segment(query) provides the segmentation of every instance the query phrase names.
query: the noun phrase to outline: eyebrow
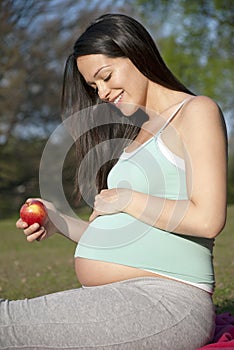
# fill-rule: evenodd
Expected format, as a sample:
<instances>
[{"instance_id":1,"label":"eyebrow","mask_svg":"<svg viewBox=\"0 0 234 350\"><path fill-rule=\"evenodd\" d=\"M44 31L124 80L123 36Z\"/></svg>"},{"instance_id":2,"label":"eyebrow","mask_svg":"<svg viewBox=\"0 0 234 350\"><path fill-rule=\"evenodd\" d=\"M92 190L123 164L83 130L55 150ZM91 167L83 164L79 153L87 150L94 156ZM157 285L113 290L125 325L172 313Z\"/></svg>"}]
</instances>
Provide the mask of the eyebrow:
<instances>
[{"instance_id":1,"label":"eyebrow","mask_svg":"<svg viewBox=\"0 0 234 350\"><path fill-rule=\"evenodd\" d=\"M93 75L94 79L100 71L105 68L110 67L110 65L106 65L101 67L95 72L95 74ZM91 85L94 83L92 82L86 82L90 85Z\"/></svg>"},{"instance_id":2,"label":"eyebrow","mask_svg":"<svg viewBox=\"0 0 234 350\"><path fill-rule=\"evenodd\" d=\"M106 65L101 67L95 72L95 73L93 77L95 78L100 71L105 68L110 66L111 65Z\"/></svg>"}]
</instances>

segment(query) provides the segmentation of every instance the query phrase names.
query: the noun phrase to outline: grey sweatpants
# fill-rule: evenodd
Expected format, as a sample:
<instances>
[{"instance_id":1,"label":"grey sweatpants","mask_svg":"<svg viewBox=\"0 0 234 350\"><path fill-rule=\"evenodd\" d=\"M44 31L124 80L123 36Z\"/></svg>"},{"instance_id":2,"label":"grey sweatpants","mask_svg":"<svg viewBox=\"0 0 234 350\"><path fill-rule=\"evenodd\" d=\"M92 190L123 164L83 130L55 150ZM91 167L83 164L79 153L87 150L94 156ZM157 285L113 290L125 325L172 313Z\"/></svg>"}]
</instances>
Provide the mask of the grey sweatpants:
<instances>
[{"instance_id":1,"label":"grey sweatpants","mask_svg":"<svg viewBox=\"0 0 234 350\"><path fill-rule=\"evenodd\" d=\"M72 350L76 349L134 350L149 350L154 349L173 350L193 350L211 341L214 329L214 311L211 296L207 293L195 287L178 282L161 278L145 277L94 287L83 287L36 298L14 301L0 300L0 349L28 349L43 350L66 349Z\"/></svg>"}]
</instances>

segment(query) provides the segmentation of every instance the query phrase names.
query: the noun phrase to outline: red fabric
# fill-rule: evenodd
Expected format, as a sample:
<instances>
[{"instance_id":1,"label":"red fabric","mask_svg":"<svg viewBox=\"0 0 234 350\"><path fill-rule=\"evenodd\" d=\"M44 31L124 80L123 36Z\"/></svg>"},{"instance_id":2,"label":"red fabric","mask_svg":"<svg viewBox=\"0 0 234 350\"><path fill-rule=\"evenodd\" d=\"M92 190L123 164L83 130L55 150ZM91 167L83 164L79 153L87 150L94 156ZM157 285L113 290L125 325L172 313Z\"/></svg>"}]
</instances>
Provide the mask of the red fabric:
<instances>
[{"instance_id":1,"label":"red fabric","mask_svg":"<svg viewBox=\"0 0 234 350\"><path fill-rule=\"evenodd\" d=\"M234 316L227 312L216 316L216 324L214 337L212 343L209 344L198 349L196 350L204 350L213 349L226 350L224 349L234 350Z\"/></svg>"}]
</instances>

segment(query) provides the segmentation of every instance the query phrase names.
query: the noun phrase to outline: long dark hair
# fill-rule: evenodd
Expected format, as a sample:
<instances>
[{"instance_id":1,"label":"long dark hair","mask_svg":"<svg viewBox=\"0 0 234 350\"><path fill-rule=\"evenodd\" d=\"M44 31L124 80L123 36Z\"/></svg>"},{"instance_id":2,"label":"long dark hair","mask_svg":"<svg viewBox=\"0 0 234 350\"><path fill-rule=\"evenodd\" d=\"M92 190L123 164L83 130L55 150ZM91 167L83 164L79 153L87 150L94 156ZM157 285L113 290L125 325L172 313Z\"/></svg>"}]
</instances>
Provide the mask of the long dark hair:
<instances>
[{"instance_id":1,"label":"long dark hair","mask_svg":"<svg viewBox=\"0 0 234 350\"><path fill-rule=\"evenodd\" d=\"M152 38L145 28L136 20L128 16L121 14L105 14L97 19L89 25L83 34L79 37L75 43L72 54L67 59L65 68L63 85L62 102L62 112L63 118L79 115L78 111L86 111L85 118L77 117L72 127L72 132L79 130L80 138L76 137L77 169L75 183L76 192L79 199L85 194L84 187L90 193L84 195L89 198L107 186L107 176L110 169L114 164L119 155L115 147L106 147L109 153L107 157L108 161L103 164L103 151L96 147L99 143L116 138L129 140L133 140L137 135L140 129L140 122L136 122L136 120L142 120L138 114L135 121L131 116L131 122L122 117L119 111L112 106L105 105L105 109L101 112L103 120L102 125L96 125L95 121L97 117L92 107L101 104L102 103L94 89L87 84L77 68L77 58L84 55L95 54L102 54L111 58L124 57L130 59L137 69L150 80L172 90L193 94L173 75L164 62ZM80 166L87 153L90 149L94 149L93 158L91 156L86 165L86 170L80 170ZM102 165L98 172L93 168L97 163ZM82 134L81 129L82 128L87 131Z\"/></svg>"}]
</instances>

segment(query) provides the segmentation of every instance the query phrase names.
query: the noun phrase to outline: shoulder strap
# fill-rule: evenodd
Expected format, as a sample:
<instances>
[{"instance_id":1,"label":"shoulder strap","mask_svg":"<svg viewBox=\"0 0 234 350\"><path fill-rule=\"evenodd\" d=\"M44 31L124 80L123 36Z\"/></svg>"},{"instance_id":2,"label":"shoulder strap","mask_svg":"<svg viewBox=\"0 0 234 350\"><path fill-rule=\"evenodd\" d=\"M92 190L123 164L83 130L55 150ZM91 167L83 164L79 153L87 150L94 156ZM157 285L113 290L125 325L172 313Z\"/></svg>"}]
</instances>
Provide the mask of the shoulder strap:
<instances>
[{"instance_id":1,"label":"shoulder strap","mask_svg":"<svg viewBox=\"0 0 234 350\"><path fill-rule=\"evenodd\" d=\"M189 100L191 98L186 98L188 99L183 100L178 107L167 120L164 125L160 128L156 135L156 136L162 133L162 132L168 125L176 115L183 106L185 103L185 102Z\"/></svg>"}]
</instances>

